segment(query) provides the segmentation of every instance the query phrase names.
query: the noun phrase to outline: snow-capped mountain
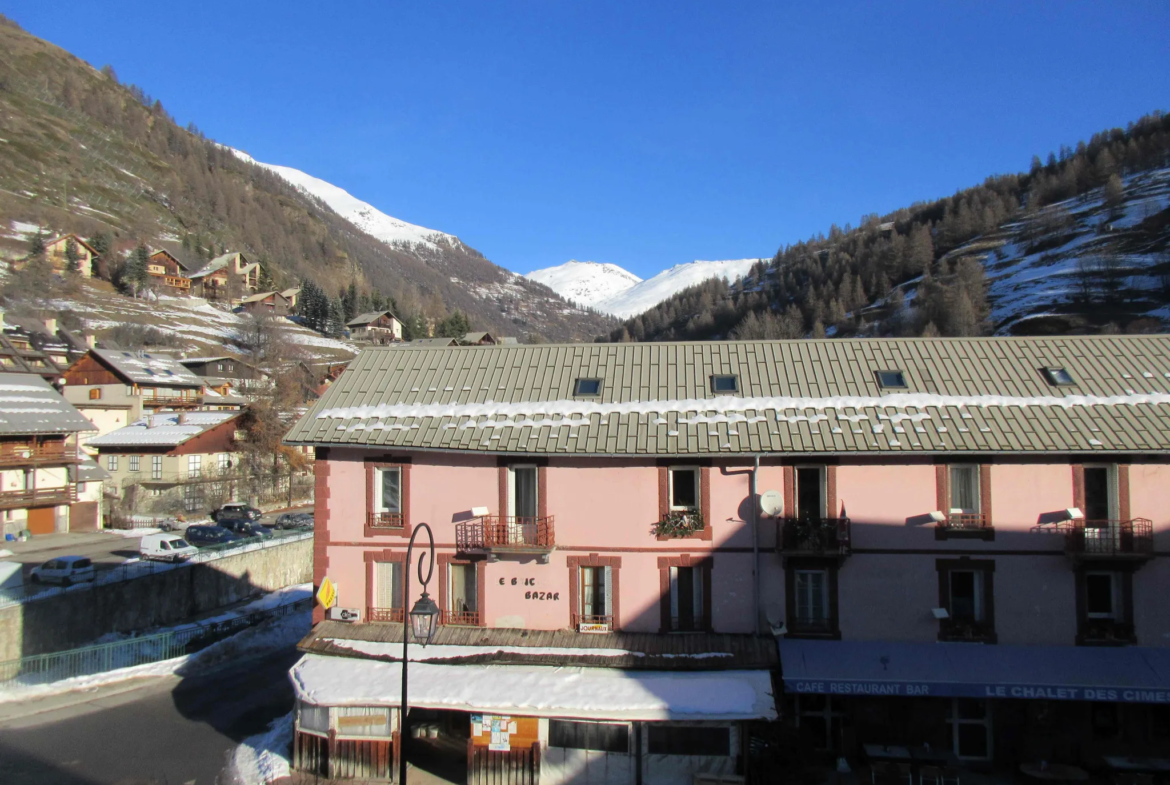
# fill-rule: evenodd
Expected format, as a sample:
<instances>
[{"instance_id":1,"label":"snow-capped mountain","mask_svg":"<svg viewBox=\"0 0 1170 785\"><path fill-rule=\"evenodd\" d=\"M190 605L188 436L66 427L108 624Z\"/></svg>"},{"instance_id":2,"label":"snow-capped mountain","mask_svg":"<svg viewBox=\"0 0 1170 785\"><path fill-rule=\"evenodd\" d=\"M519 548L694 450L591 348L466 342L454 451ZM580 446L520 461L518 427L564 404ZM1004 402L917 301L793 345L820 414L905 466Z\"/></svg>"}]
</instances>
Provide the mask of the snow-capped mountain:
<instances>
[{"instance_id":1,"label":"snow-capped mountain","mask_svg":"<svg viewBox=\"0 0 1170 785\"><path fill-rule=\"evenodd\" d=\"M525 277L549 287L566 299L581 305L592 307L598 303L619 295L642 281L639 277L615 264L572 260L561 265L530 272Z\"/></svg>"},{"instance_id":2,"label":"snow-capped mountain","mask_svg":"<svg viewBox=\"0 0 1170 785\"><path fill-rule=\"evenodd\" d=\"M406 222L388 215L337 186L294 168L260 162L241 150L231 149L232 153L242 160L258 165L275 173L307 194L321 200L339 215L367 234L392 245L422 245L436 250L436 241L445 241L454 246L461 244L458 238L452 235Z\"/></svg>"},{"instance_id":3,"label":"snow-capped mountain","mask_svg":"<svg viewBox=\"0 0 1170 785\"><path fill-rule=\"evenodd\" d=\"M587 305L599 311L626 318L642 313L675 293L710 279L720 277L733 280L746 274L759 259L709 261L699 260L677 265L643 281L617 265L571 261L561 265L528 273L526 277L546 285L567 299Z\"/></svg>"}]
</instances>

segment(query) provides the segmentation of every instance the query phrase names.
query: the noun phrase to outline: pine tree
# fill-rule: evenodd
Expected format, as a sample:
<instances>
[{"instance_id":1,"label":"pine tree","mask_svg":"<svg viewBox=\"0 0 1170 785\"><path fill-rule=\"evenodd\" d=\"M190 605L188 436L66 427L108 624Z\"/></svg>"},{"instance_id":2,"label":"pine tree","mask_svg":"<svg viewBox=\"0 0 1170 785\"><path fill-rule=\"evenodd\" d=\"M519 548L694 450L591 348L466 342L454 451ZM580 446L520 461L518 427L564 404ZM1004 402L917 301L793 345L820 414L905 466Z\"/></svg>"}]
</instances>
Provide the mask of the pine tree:
<instances>
[{"instance_id":1,"label":"pine tree","mask_svg":"<svg viewBox=\"0 0 1170 785\"><path fill-rule=\"evenodd\" d=\"M29 257L43 257L46 252L46 246L44 237L42 231L38 229L37 234L30 238L29 245Z\"/></svg>"},{"instance_id":2,"label":"pine tree","mask_svg":"<svg viewBox=\"0 0 1170 785\"><path fill-rule=\"evenodd\" d=\"M128 260L124 274L124 278L132 287L135 295L146 285L149 279L148 268L149 253L145 245L140 242Z\"/></svg>"},{"instance_id":3,"label":"pine tree","mask_svg":"<svg viewBox=\"0 0 1170 785\"><path fill-rule=\"evenodd\" d=\"M80 273L80 262L81 256L79 246L71 235L66 242L64 254L66 263L65 269L67 273L74 274Z\"/></svg>"},{"instance_id":4,"label":"pine tree","mask_svg":"<svg viewBox=\"0 0 1170 785\"><path fill-rule=\"evenodd\" d=\"M344 331L346 319L344 317L344 311L340 298L335 298L328 301L327 322L325 334L329 337L338 338L342 336Z\"/></svg>"},{"instance_id":5,"label":"pine tree","mask_svg":"<svg viewBox=\"0 0 1170 785\"><path fill-rule=\"evenodd\" d=\"M358 301L358 294L356 284L352 279L348 287L340 292L340 301L345 321L347 322L351 320L357 315Z\"/></svg>"}]
</instances>

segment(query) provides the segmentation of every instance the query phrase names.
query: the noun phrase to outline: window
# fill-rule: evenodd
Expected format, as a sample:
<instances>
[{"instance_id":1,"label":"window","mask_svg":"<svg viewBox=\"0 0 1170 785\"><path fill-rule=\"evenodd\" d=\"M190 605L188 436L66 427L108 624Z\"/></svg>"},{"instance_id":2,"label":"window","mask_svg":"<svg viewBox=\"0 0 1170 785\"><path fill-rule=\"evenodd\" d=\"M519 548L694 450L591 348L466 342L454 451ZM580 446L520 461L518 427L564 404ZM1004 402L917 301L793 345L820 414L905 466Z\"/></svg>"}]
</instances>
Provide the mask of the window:
<instances>
[{"instance_id":1,"label":"window","mask_svg":"<svg viewBox=\"0 0 1170 785\"><path fill-rule=\"evenodd\" d=\"M1085 574L1085 598L1086 616L1091 619L1101 619L1118 620L1122 618L1120 582L1121 576L1115 572L1091 572Z\"/></svg>"},{"instance_id":2,"label":"window","mask_svg":"<svg viewBox=\"0 0 1170 785\"><path fill-rule=\"evenodd\" d=\"M118 471L118 466L119 461L117 455L109 455L107 459L107 469L110 471Z\"/></svg>"},{"instance_id":3,"label":"window","mask_svg":"<svg viewBox=\"0 0 1170 785\"><path fill-rule=\"evenodd\" d=\"M162 476L162 456L156 455L151 457L151 478L155 480L161 480Z\"/></svg>"},{"instance_id":4,"label":"window","mask_svg":"<svg viewBox=\"0 0 1170 785\"><path fill-rule=\"evenodd\" d=\"M994 560L973 560L967 556L956 559L940 559L935 562L939 577L939 605L947 611L947 617L939 620L939 640L965 642L996 643L994 624Z\"/></svg>"},{"instance_id":5,"label":"window","mask_svg":"<svg viewBox=\"0 0 1170 785\"><path fill-rule=\"evenodd\" d=\"M580 378L575 381L574 396L600 396L602 380L599 378Z\"/></svg>"},{"instance_id":6,"label":"window","mask_svg":"<svg viewBox=\"0 0 1170 785\"><path fill-rule=\"evenodd\" d=\"M960 759L971 760L988 760L991 756L991 735L992 723L987 701L975 699L956 698L951 701L947 721L951 744L951 749Z\"/></svg>"},{"instance_id":7,"label":"window","mask_svg":"<svg viewBox=\"0 0 1170 785\"><path fill-rule=\"evenodd\" d=\"M712 375L710 379L711 392L716 393L735 393L739 391L737 375Z\"/></svg>"},{"instance_id":8,"label":"window","mask_svg":"<svg viewBox=\"0 0 1170 785\"><path fill-rule=\"evenodd\" d=\"M220 453L217 457L217 468L220 473L224 473L231 469L231 464L230 455L226 453Z\"/></svg>"},{"instance_id":9,"label":"window","mask_svg":"<svg viewBox=\"0 0 1170 785\"><path fill-rule=\"evenodd\" d=\"M94 387L89 390L89 400L100 400L102 397L102 392L101 388Z\"/></svg>"},{"instance_id":10,"label":"window","mask_svg":"<svg viewBox=\"0 0 1170 785\"><path fill-rule=\"evenodd\" d=\"M701 566L679 567L671 566L669 570L670 590L670 621L669 630L677 632L705 630L707 626L704 601L704 591L707 569Z\"/></svg>"},{"instance_id":11,"label":"window","mask_svg":"<svg viewBox=\"0 0 1170 785\"><path fill-rule=\"evenodd\" d=\"M801 730L801 737L810 742L819 750L837 751L841 748L842 734L842 725L844 714L839 702L827 695L811 694L795 695L795 711L796 727Z\"/></svg>"},{"instance_id":12,"label":"window","mask_svg":"<svg viewBox=\"0 0 1170 785\"><path fill-rule=\"evenodd\" d=\"M796 494L796 517L807 520L820 520L827 516L826 504L825 473L823 467L799 467L795 470Z\"/></svg>"},{"instance_id":13,"label":"window","mask_svg":"<svg viewBox=\"0 0 1170 785\"><path fill-rule=\"evenodd\" d=\"M573 721L549 719L549 746L554 747L617 753L629 753L629 724Z\"/></svg>"},{"instance_id":14,"label":"window","mask_svg":"<svg viewBox=\"0 0 1170 785\"><path fill-rule=\"evenodd\" d=\"M140 472L140 464L141 456L134 455L129 457L129 471L134 472Z\"/></svg>"},{"instance_id":15,"label":"window","mask_svg":"<svg viewBox=\"0 0 1170 785\"><path fill-rule=\"evenodd\" d=\"M829 571L825 569L796 569L794 573L795 603L795 612L794 625L798 631L827 632L831 630L831 623L829 601Z\"/></svg>"},{"instance_id":16,"label":"window","mask_svg":"<svg viewBox=\"0 0 1170 785\"><path fill-rule=\"evenodd\" d=\"M402 621L403 597L403 576L404 562L374 562L373 567L373 609L371 621ZM384 612L398 610L398 614L388 614Z\"/></svg>"},{"instance_id":17,"label":"window","mask_svg":"<svg viewBox=\"0 0 1170 785\"><path fill-rule=\"evenodd\" d=\"M1081 569L1077 574L1078 645L1089 644L1123 645L1137 642L1133 621L1132 604L1132 573L1115 569Z\"/></svg>"},{"instance_id":18,"label":"window","mask_svg":"<svg viewBox=\"0 0 1170 785\"><path fill-rule=\"evenodd\" d=\"M879 386L884 389L890 389L907 388L904 372L897 370L880 370L875 372Z\"/></svg>"},{"instance_id":19,"label":"window","mask_svg":"<svg viewBox=\"0 0 1170 785\"><path fill-rule=\"evenodd\" d=\"M699 470L695 468L671 468L669 472L669 487L670 510L696 510L699 506Z\"/></svg>"},{"instance_id":20,"label":"window","mask_svg":"<svg viewBox=\"0 0 1170 785\"><path fill-rule=\"evenodd\" d=\"M612 581L611 567L598 566L580 567L580 605L578 613L583 624L609 624L612 616L612 606L609 588Z\"/></svg>"},{"instance_id":21,"label":"window","mask_svg":"<svg viewBox=\"0 0 1170 785\"><path fill-rule=\"evenodd\" d=\"M508 514L522 518L534 518L538 516L538 470L536 466L514 466L509 468L508 474L509 492L509 507Z\"/></svg>"},{"instance_id":22,"label":"window","mask_svg":"<svg viewBox=\"0 0 1170 785\"><path fill-rule=\"evenodd\" d=\"M450 564L448 568L449 578L449 605L448 624L478 626L479 622L478 585L475 564Z\"/></svg>"},{"instance_id":23,"label":"window","mask_svg":"<svg viewBox=\"0 0 1170 785\"><path fill-rule=\"evenodd\" d=\"M1087 528L1099 528L1093 526L1093 522L1102 522L1117 518L1116 489L1116 479L1115 466L1085 466L1084 471L1084 514Z\"/></svg>"},{"instance_id":24,"label":"window","mask_svg":"<svg viewBox=\"0 0 1170 785\"><path fill-rule=\"evenodd\" d=\"M980 513L979 467L974 465L950 466L950 502L952 514L976 514Z\"/></svg>"},{"instance_id":25,"label":"window","mask_svg":"<svg viewBox=\"0 0 1170 785\"><path fill-rule=\"evenodd\" d=\"M984 618L983 595L983 575L981 571L967 570L949 570L949 613L951 618L957 621L970 622L982 622Z\"/></svg>"},{"instance_id":26,"label":"window","mask_svg":"<svg viewBox=\"0 0 1170 785\"><path fill-rule=\"evenodd\" d=\"M397 513L401 513L401 469L396 467L377 469L377 483L375 489L376 494L375 503L377 511Z\"/></svg>"},{"instance_id":27,"label":"window","mask_svg":"<svg viewBox=\"0 0 1170 785\"><path fill-rule=\"evenodd\" d=\"M222 362L218 363L217 364L216 369L219 373L220 372L224 371L224 365Z\"/></svg>"},{"instance_id":28,"label":"window","mask_svg":"<svg viewBox=\"0 0 1170 785\"><path fill-rule=\"evenodd\" d=\"M700 756L727 756L731 754L730 728L725 726L721 727L699 726L680 726L651 723L648 727L648 754Z\"/></svg>"},{"instance_id":29,"label":"window","mask_svg":"<svg viewBox=\"0 0 1170 785\"><path fill-rule=\"evenodd\" d=\"M1062 367L1047 367L1042 369L1045 377L1049 384L1055 386L1068 386L1075 385L1076 381L1066 369Z\"/></svg>"},{"instance_id":30,"label":"window","mask_svg":"<svg viewBox=\"0 0 1170 785\"><path fill-rule=\"evenodd\" d=\"M204 507L204 486L201 484L184 485L184 498L183 500L184 510L188 512L194 512L200 510Z\"/></svg>"},{"instance_id":31,"label":"window","mask_svg":"<svg viewBox=\"0 0 1170 785\"><path fill-rule=\"evenodd\" d=\"M187 467L187 472L188 478L198 478L201 476L202 462L202 455L193 454L188 456Z\"/></svg>"}]
</instances>

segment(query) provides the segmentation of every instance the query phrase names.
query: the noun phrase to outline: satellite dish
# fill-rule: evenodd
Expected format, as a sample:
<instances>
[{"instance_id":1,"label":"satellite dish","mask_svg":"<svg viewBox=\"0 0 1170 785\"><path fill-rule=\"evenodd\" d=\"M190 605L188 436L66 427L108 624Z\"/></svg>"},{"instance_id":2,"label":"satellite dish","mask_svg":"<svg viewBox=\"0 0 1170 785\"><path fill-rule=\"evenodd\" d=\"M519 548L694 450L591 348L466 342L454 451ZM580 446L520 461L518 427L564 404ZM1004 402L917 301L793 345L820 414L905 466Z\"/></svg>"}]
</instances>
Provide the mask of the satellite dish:
<instances>
[{"instance_id":1,"label":"satellite dish","mask_svg":"<svg viewBox=\"0 0 1170 785\"><path fill-rule=\"evenodd\" d=\"M783 497L780 492L773 490L769 490L760 495L759 502L760 508L763 514L769 516L776 516L782 513L783 509Z\"/></svg>"}]
</instances>

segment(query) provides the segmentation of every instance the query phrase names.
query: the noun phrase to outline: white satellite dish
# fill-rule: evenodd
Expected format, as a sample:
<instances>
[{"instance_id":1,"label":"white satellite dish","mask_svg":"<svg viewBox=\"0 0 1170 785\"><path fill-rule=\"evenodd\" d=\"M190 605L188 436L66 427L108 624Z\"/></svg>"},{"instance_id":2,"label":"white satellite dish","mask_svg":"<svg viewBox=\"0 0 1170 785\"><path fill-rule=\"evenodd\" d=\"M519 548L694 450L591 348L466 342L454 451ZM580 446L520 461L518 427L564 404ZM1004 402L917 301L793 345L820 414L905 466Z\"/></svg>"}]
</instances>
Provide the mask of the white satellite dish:
<instances>
[{"instance_id":1,"label":"white satellite dish","mask_svg":"<svg viewBox=\"0 0 1170 785\"><path fill-rule=\"evenodd\" d=\"M770 490L764 492L759 499L760 508L763 514L769 516L776 516L782 514L784 505L782 493L774 490Z\"/></svg>"}]
</instances>

